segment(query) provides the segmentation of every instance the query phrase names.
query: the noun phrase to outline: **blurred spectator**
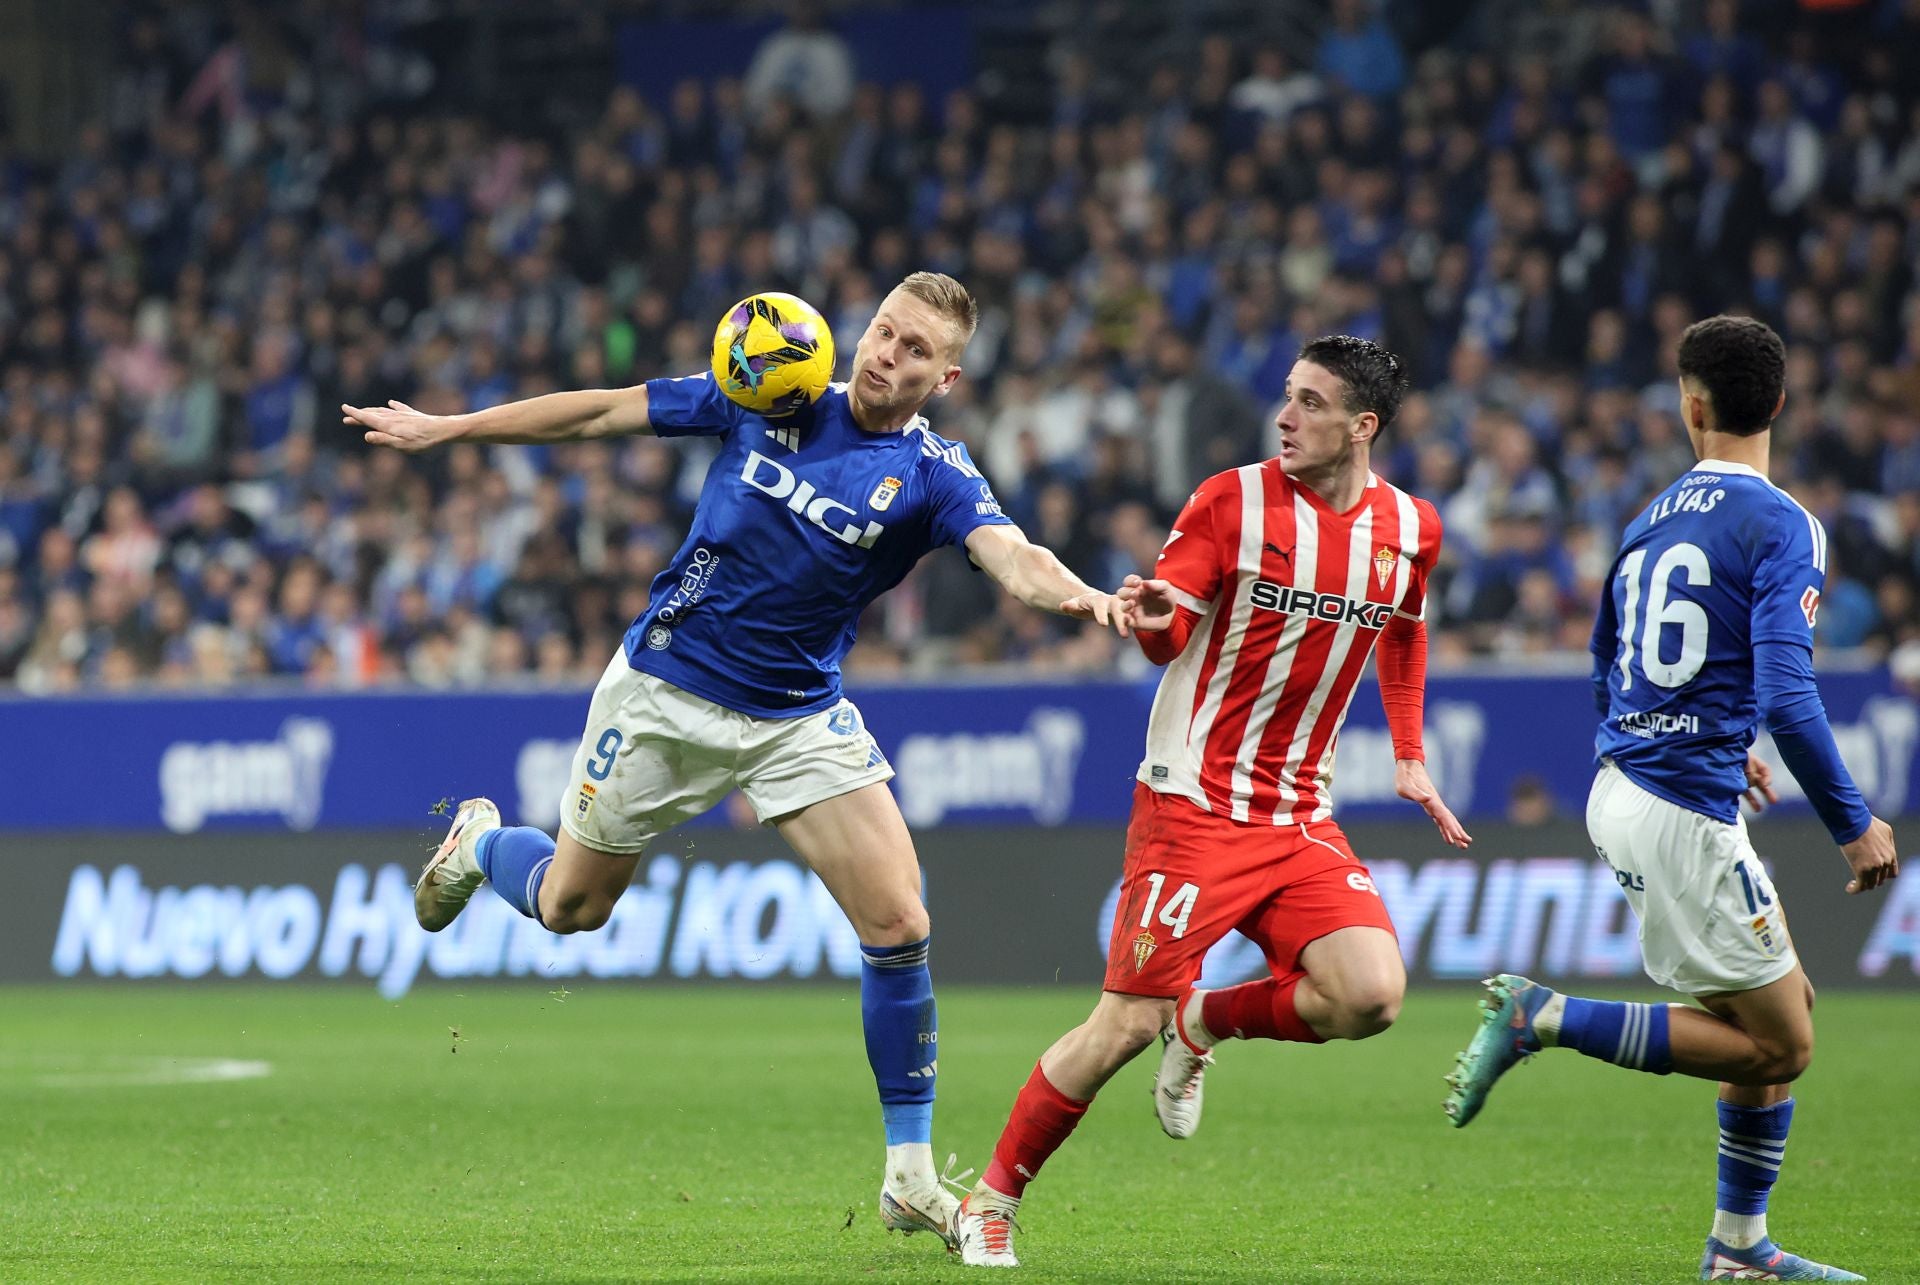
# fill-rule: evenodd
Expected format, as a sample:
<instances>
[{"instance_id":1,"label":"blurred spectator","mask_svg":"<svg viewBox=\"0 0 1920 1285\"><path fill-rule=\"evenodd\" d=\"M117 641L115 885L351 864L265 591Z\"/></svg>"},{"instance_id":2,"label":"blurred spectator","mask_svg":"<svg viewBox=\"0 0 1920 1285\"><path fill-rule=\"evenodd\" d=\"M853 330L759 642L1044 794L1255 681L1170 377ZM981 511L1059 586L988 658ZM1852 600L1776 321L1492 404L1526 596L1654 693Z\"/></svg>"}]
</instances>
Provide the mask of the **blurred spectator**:
<instances>
[{"instance_id":1,"label":"blurred spectator","mask_svg":"<svg viewBox=\"0 0 1920 1285\"><path fill-rule=\"evenodd\" d=\"M1508 822L1516 826L1531 827L1548 824L1556 818L1557 807L1551 793L1537 776L1525 775L1515 779L1510 788L1506 812Z\"/></svg>"},{"instance_id":2,"label":"blurred spectator","mask_svg":"<svg viewBox=\"0 0 1920 1285\"><path fill-rule=\"evenodd\" d=\"M1405 80L1405 62L1398 43L1382 16L1368 14L1363 0L1334 0L1332 26L1322 38L1318 59L1318 71L1341 87L1376 98L1387 98L1398 92Z\"/></svg>"},{"instance_id":3,"label":"blurred spectator","mask_svg":"<svg viewBox=\"0 0 1920 1285\"><path fill-rule=\"evenodd\" d=\"M757 117L767 112L776 101L789 101L819 121L837 117L852 101L855 85L853 59L844 39L826 28L819 4L801 0L793 6L788 26L768 37L757 50L744 80L747 108Z\"/></svg>"}]
</instances>

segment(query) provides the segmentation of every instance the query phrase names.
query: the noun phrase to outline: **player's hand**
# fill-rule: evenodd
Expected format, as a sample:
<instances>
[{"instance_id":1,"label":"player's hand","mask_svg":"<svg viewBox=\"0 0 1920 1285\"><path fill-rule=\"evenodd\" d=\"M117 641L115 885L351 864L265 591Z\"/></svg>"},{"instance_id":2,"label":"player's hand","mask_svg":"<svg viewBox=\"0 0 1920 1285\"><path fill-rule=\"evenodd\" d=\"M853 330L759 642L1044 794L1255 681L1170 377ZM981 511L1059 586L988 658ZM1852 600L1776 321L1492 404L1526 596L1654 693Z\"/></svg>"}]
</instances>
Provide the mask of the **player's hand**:
<instances>
[{"instance_id":1,"label":"player's hand","mask_svg":"<svg viewBox=\"0 0 1920 1285\"><path fill-rule=\"evenodd\" d=\"M1890 825L1875 816L1866 831L1851 843L1842 846L1841 850L1854 874L1844 890L1849 894L1869 891L1896 877L1899 871L1899 863Z\"/></svg>"},{"instance_id":2,"label":"player's hand","mask_svg":"<svg viewBox=\"0 0 1920 1285\"><path fill-rule=\"evenodd\" d=\"M1396 760L1395 771L1396 791L1400 797L1420 804L1435 823L1445 841L1451 846L1465 849L1473 840L1442 799L1431 781L1424 762L1416 759Z\"/></svg>"},{"instance_id":3,"label":"player's hand","mask_svg":"<svg viewBox=\"0 0 1920 1285\"><path fill-rule=\"evenodd\" d=\"M1747 804L1753 812L1760 813L1766 805L1777 804L1779 800L1772 783L1772 768L1749 750L1745 767L1745 776L1748 788L1743 794Z\"/></svg>"},{"instance_id":4,"label":"player's hand","mask_svg":"<svg viewBox=\"0 0 1920 1285\"><path fill-rule=\"evenodd\" d=\"M1058 609L1060 613L1078 619L1095 621L1104 628L1111 627L1123 638L1130 636L1130 629L1123 604L1117 594L1092 591L1061 602Z\"/></svg>"},{"instance_id":5,"label":"player's hand","mask_svg":"<svg viewBox=\"0 0 1920 1285\"><path fill-rule=\"evenodd\" d=\"M342 403L343 424L361 426L365 429L364 440L370 444L394 448L407 453L419 453L457 436L457 417L426 414L394 399L384 407L357 408Z\"/></svg>"},{"instance_id":6,"label":"player's hand","mask_svg":"<svg viewBox=\"0 0 1920 1285\"><path fill-rule=\"evenodd\" d=\"M1115 596L1123 603L1129 624L1137 630L1150 632L1164 630L1170 627L1175 617L1176 604L1171 584L1164 580L1146 579L1136 575L1127 575Z\"/></svg>"}]
</instances>

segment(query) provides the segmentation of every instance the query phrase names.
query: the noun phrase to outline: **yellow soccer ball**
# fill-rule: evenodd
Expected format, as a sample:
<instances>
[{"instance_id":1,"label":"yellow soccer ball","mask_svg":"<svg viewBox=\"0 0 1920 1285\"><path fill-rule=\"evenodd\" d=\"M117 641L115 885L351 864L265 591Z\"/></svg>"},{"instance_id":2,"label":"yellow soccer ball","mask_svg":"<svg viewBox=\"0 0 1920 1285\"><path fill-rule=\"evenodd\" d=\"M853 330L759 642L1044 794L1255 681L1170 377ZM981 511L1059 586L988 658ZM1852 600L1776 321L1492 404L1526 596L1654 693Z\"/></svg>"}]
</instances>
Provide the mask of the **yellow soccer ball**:
<instances>
[{"instance_id":1,"label":"yellow soccer ball","mask_svg":"<svg viewBox=\"0 0 1920 1285\"><path fill-rule=\"evenodd\" d=\"M712 351L712 370L719 387L730 400L768 418L788 415L814 402L827 388L836 365L835 347L827 322L815 308L792 294L764 291L742 300L727 311L716 329Z\"/></svg>"}]
</instances>

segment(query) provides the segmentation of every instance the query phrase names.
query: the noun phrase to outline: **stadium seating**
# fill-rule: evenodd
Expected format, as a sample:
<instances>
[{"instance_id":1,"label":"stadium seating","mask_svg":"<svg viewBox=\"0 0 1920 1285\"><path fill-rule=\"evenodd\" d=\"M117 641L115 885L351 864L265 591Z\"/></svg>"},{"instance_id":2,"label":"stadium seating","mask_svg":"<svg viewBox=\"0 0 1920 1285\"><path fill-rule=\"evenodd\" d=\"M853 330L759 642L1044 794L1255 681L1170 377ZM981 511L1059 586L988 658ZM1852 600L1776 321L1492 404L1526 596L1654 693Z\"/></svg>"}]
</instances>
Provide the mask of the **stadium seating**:
<instances>
[{"instance_id":1,"label":"stadium seating","mask_svg":"<svg viewBox=\"0 0 1920 1285\"><path fill-rule=\"evenodd\" d=\"M1920 66L1920 16L1894 4L1802 26L1792 5L1707 6L1697 26L1665 28L1628 9L1496 2L1394 28L1349 4L1328 24L1195 39L1166 14L1089 32L1076 5L992 7L995 52L1021 51L1042 79L930 97L912 82L866 83L795 106L748 74L571 96L583 125L565 132L450 106L389 47L386 27L320 6L242 8L230 29L196 23L191 6L129 19L105 111L56 165L0 150L0 680L29 691L220 686L277 678L322 686L592 681L680 537L707 458L699 443L467 448L415 459L368 451L331 408L401 399L431 413L699 368L720 310L753 289L797 291L834 322L844 363L880 294L912 267L951 270L979 294L985 317L937 430L967 441L1012 514L1085 576L1103 584L1150 563L1175 508L1199 477L1265 453L1270 415L1299 342L1328 330L1378 337L1408 359L1418 390L1386 437L1379 468L1441 506L1448 544L1432 615L1441 660L1580 652L1620 525L1692 458L1675 415L1671 341L1690 319L1729 307L1763 316L1789 343L1789 402L1776 434L1775 476L1825 521L1833 538L1822 642L1891 654L1920 640ZM870 673L1002 662L1101 672L1133 659L1116 643L1005 603L948 553L875 607L852 663Z\"/></svg>"}]
</instances>

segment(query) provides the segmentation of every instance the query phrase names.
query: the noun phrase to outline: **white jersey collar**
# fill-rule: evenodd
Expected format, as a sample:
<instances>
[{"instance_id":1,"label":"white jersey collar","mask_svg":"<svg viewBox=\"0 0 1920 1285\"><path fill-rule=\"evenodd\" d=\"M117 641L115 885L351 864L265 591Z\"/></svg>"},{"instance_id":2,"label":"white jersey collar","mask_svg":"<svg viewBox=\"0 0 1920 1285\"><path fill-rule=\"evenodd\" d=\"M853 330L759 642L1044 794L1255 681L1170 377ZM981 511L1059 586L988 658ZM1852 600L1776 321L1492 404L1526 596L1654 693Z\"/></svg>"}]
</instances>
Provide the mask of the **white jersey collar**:
<instances>
[{"instance_id":1,"label":"white jersey collar","mask_svg":"<svg viewBox=\"0 0 1920 1285\"><path fill-rule=\"evenodd\" d=\"M1711 459L1703 459L1687 473L1710 471L1748 476L1764 481L1768 480L1765 476L1750 466L1738 463Z\"/></svg>"}]
</instances>

